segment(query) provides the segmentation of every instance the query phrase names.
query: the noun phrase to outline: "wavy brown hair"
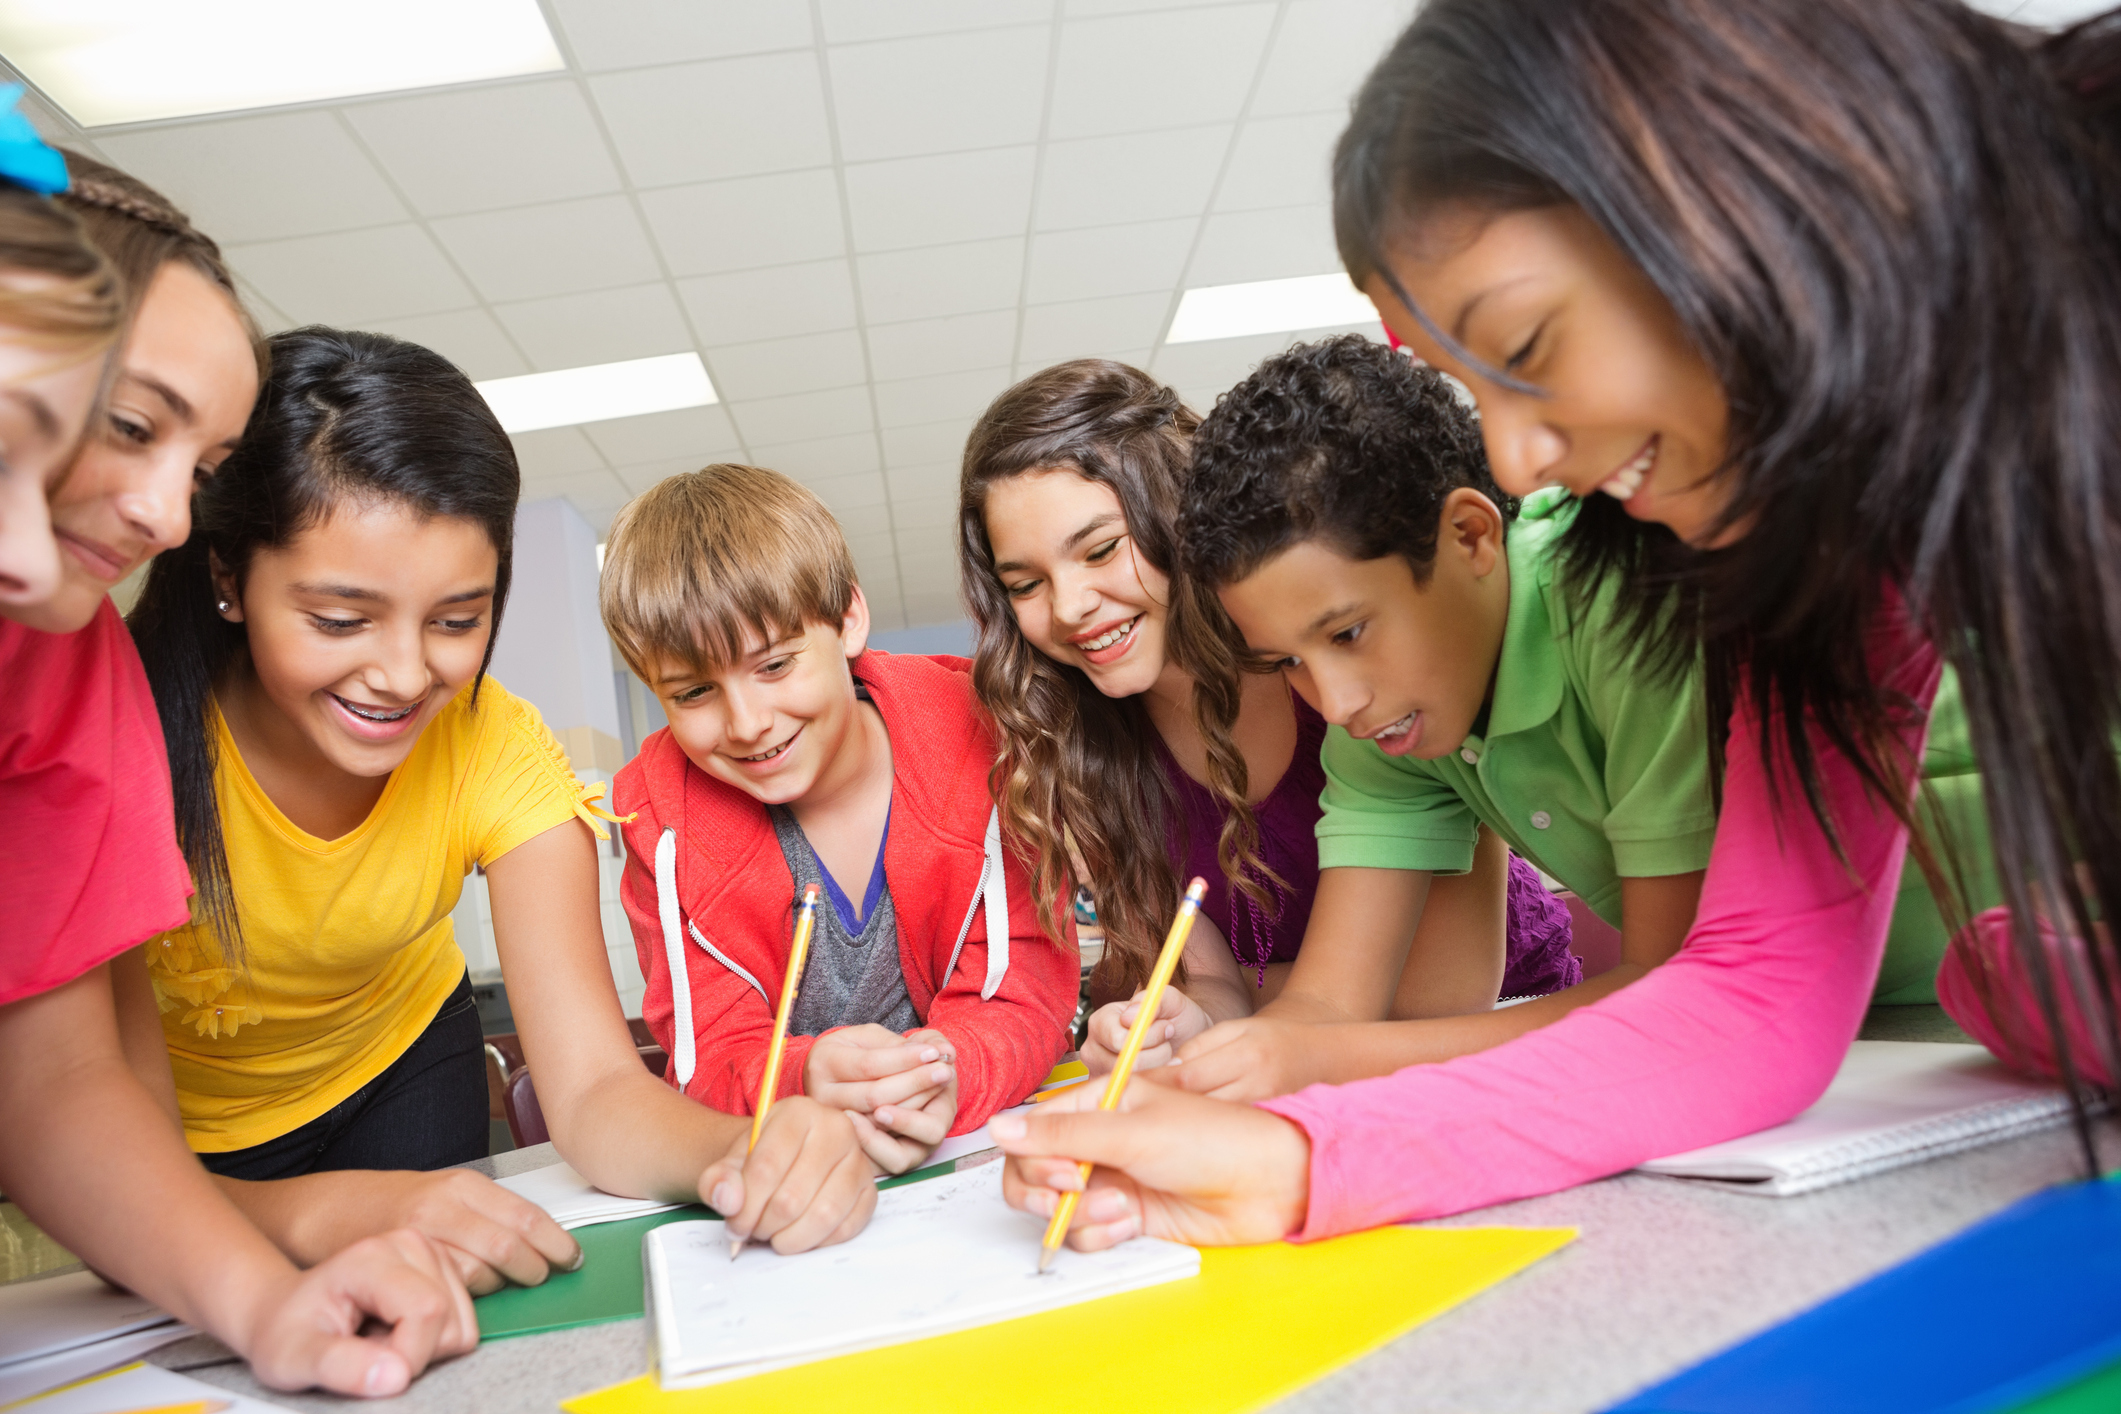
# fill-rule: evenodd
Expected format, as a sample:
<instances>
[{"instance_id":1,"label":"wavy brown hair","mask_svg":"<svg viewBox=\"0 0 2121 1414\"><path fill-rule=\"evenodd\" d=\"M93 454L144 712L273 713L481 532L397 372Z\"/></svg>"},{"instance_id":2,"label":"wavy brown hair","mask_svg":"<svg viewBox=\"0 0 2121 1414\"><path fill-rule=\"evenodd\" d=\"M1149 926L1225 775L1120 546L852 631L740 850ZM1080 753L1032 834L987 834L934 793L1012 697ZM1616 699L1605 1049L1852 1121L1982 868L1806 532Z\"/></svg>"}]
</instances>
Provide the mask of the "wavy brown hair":
<instances>
[{"instance_id":1,"label":"wavy brown hair","mask_svg":"<svg viewBox=\"0 0 2121 1414\"><path fill-rule=\"evenodd\" d=\"M1959 677L2014 933L2058 1038L2057 977L2038 941L2037 909L2093 937L2092 918L2121 915L2121 342L2121 22L2113 12L2052 38L2009 26L1949 0L1431 0L1366 81L1335 157L1335 230L1351 275L1393 281L1385 250L1437 210L1578 206L1655 285L1721 382L1731 410L1722 529L1744 529L1728 548L1698 552L1592 495L1566 544L1575 561L1630 571L1645 632L1664 638L1670 660L1703 646L1715 730L1740 694L1755 705L1764 753L1787 759L1819 817L1818 753L1843 754L1905 820L1909 794L1886 742L1909 708L1873 685L1863 641L1890 584L1897 584ZM2110 944L2087 949L2094 977L2079 992L2114 1068L2121 1041L2107 1000L2117 959ZM1502 385L1539 393L1500 370L1482 370ZM1656 603L1667 597L1679 609L1659 630ZM2078 1133L2095 1162L2081 1102Z\"/></svg>"},{"instance_id":2,"label":"wavy brown hair","mask_svg":"<svg viewBox=\"0 0 2121 1414\"><path fill-rule=\"evenodd\" d=\"M1118 499L1136 552L1171 579L1165 653L1195 681L1194 713L1209 753L1211 784L1226 811L1217 856L1234 887L1259 895L1256 822L1247 801L1244 758L1217 723L1236 718L1242 682L1232 633L1217 601L1179 575L1175 525L1198 417L1168 388L1131 366L1107 360L1078 360L1054 366L1017 383L987 408L968 439L960 481L958 538L963 590L977 629L972 682L1000 740L992 787L1013 842L1031 858L1034 895L1040 910L1058 923L1078 867L1095 900L1106 949L1092 976L1093 996L1124 998L1146 981L1181 896L1170 832L1177 807L1156 752L1157 732L1140 698L1106 698L1078 668L1056 662L1026 640L995 567L985 519L987 491L995 482L1035 471L1064 469L1110 488Z\"/></svg>"}]
</instances>

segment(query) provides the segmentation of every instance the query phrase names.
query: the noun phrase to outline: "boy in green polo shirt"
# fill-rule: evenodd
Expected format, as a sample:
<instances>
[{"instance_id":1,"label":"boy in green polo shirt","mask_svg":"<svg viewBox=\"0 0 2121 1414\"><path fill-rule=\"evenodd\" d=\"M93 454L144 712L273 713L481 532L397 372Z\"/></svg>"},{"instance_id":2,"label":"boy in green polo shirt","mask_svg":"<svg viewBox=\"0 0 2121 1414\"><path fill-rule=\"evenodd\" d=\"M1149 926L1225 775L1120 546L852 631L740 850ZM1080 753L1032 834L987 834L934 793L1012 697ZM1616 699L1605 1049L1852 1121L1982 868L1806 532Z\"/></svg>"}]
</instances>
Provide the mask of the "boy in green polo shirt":
<instances>
[{"instance_id":1,"label":"boy in green polo shirt","mask_svg":"<svg viewBox=\"0 0 2121 1414\"><path fill-rule=\"evenodd\" d=\"M1184 570L1214 588L1253 656L1271 662L1326 719L1324 815L1317 828L1322 876L1303 947L1283 992L1251 1018L1215 1026L1179 1049L1184 1087L1229 1098L1257 1098L1315 1082L1342 1082L1490 1047L1626 985L1677 952L1693 918L1715 831L1699 674L1652 672L1639 661L1614 591L1568 594L1556 550L1577 504L1558 490L1518 503L1494 486L1473 417L1440 374L1355 335L1286 350L1224 396L1197 433L1181 524ZM1622 931L1621 964L1572 988L1501 1010L1383 1021L1402 972L1436 976L1438 995L1464 996L1454 979L1496 973L1493 938L1458 939L1454 956L1408 957L1432 875L1465 873L1483 824Z\"/></svg>"}]
</instances>

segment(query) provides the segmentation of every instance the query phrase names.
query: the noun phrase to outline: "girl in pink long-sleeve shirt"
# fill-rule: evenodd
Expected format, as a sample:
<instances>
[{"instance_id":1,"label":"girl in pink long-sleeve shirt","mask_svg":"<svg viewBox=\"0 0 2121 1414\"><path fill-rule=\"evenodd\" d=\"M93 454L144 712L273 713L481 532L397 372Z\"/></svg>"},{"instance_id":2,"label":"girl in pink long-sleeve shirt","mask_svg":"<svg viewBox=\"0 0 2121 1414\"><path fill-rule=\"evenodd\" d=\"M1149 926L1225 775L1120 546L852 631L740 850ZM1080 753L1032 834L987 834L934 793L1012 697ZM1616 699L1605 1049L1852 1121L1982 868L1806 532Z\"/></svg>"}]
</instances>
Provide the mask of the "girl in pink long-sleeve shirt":
<instances>
[{"instance_id":1,"label":"girl in pink long-sleeve shirt","mask_svg":"<svg viewBox=\"0 0 2121 1414\"><path fill-rule=\"evenodd\" d=\"M1336 224L1344 259L1396 337L1472 389L1495 479L1513 495L1559 483L1586 500L1572 537L1577 567L1625 576L1652 652L1704 653L1725 742L1722 810L1698 916L1677 958L1623 991L1511 1043L1445 1063L1241 1107L1187 1096L1161 1075L1136 1080L1120 1114L1049 1113L998 1122L1013 1203L1044 1214L1086 1158L1100 1163L1072 1239L1093 1248L1145 1231L1203 1243L1310 1237L1544 1192L1782 1121L1818 1097L1853 1037L1871 989L1907 845L1906 800L1942 647L1962 679L2003 871L2022 922L2036 896L2087 925L2121 906L2121 781L2110 761L2120 715L2121 537L2121 414L2106 391L2121 384L2121 291L2112 206L2084 194L2121 181L2121 20L2108 17L2039 47L1972 10L1914 0L1431 1L1366 83L1335 158Z\"/></svg>"}]
</instances>

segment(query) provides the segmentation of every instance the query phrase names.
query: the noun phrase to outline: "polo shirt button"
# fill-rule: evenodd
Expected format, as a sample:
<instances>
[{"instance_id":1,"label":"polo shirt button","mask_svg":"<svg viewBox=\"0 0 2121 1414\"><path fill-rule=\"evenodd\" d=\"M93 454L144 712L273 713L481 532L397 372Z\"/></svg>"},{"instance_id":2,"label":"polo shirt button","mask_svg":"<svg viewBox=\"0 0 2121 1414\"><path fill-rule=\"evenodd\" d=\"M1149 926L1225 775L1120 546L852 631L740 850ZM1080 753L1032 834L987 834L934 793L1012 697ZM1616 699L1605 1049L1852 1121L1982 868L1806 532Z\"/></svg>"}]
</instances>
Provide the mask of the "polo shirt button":
<instances>
[{"instance_id":1,"label":"polo shirt button","mask_svg":"<svg viewBox=\"0 0 2121 1414\"><path fill-rule=\"evenodd\" d=\"M1468 764L1477 764L1480 758L1478 753L1470 747L1464 747L1460 751L1461 758Z\"/></svg>"},{"instance_id":2,"label":"polo shirt button","mask_svg":"<svg viewBox=\"0 0 2121 1414\"><path fill-rule=\"evenodd\" d=\"M1552 821L1548 812L1542 811L1534 811L1529 818L1531 825L1536 829L1545 830L1551 825Z\"/></svg>"}]
</instances>

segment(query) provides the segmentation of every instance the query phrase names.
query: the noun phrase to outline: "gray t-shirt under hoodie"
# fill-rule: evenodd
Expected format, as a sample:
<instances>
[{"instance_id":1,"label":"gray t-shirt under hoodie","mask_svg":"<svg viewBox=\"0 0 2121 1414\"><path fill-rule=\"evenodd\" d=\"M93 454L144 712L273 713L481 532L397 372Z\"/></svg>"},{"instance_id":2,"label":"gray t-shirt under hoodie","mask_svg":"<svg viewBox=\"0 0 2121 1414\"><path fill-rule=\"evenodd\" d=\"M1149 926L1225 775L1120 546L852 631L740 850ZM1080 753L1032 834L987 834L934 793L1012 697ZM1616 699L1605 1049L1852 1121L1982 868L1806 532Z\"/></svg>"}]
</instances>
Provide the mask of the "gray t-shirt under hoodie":
<instances>
[{"instance_id":1,"label":"gray t-shirt under hoodie","mask_svg":"<svg viewBox=\"0 0 2121 1414\"><path fill-rule=\"evenodd\" d=\"M922 1024L909 995L902 969L895 912L884 873L884 853L881 845L864 893L863 913L857 919L850 901L822 865L791 810L774 804L768 808L780 847L792 875L797 899L808 884L818 883L821 895L808 957L791 1018L790 1034L813 1037L836 1027L875 1023L901 1034Z\"/></svg>"}]
</instances>

